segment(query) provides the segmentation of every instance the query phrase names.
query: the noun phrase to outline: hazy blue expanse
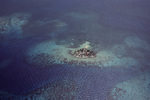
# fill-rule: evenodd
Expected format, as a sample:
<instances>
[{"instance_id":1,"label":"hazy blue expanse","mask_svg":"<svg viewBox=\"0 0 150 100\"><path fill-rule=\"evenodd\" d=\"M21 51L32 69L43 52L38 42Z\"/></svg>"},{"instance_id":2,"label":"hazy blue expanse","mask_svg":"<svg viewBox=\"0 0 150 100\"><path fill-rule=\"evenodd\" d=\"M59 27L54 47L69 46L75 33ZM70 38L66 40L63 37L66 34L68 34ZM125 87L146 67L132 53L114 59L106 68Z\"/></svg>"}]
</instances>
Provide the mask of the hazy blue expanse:
<instances>
[{"instance_id":1,"label":"hazy blue expanse","mask_svg":"<svg viewBox=\"0 0 150 100\"><path fill-rule=\"evenodd\" d=\"M0 0L0 100L75 100L150 100L150 21L150 0ZM74 50L82 45L86 44L88 41L93 51L97 53L97 58L89 60L76 59L68 53L70 50Z\"/></svg>"}]
</instances>

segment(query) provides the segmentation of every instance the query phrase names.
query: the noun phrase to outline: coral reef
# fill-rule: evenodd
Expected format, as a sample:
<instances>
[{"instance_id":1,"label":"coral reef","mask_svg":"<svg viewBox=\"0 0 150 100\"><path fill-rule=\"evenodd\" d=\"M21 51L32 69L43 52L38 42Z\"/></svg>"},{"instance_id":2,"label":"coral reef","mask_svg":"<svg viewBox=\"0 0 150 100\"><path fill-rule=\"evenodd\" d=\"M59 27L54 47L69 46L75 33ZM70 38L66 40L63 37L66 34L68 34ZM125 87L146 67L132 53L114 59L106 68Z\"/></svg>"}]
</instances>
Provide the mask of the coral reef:
<instances>
[{"instance_id":1,"label":"coral reef","mask_svg":"<svg viewBox=\"0 0 150 100\"><path fill-rule=\"evenodd\" d=\"M15 95L7 92L1 91L0 92L0 99L3 100L76 100L77 88L76 83L73 81L64 80L60 81L57 81L49 84L45 86L38 89L34 90L27 94L21 95Z\"/></svg>"},{"instance_id":2,"label":"coral reef","mask_svg":"<svg viewBox=\"0 0 150 100\"><path fill-rule=\"evenodd\" d=\"M112 66L111 67L115 66L119 67L123 66L126 67L137 66L138 64L138 62L134 59L131 57L125 57L119 58L112 53L111 51L107 50L102 50L96 53L96 58L82 59L77 58L73 56L73 53L78 50L84 48L88 48L88 49L92 48L89 41L88 43L87 41L79 46L78 48L71 48L67 46L69 45L58 45L53 41L47 41L49 42L44 42L37 45L29 49L26 53L26 58L28 63L38 66L39 68L43 68L54 64L67 64L72 65L87 66L108 67Z\"/></svg>"},{"instance_id":3,"label":"coral reef","mask_svg":"<svg viewBox=\"0 0 150 100\"><path fill-rule=\"evenodd\" d=\"M148 65L149 67L150 63L147 59L149 59L150 55L149 51L150 53L150 45L147 41L143 40L140 38L136 36L132 36L130 37L125 38L124 42L126 46L125 46L129 51L127 52L131 54L129 55L133 57L133 58L137 58L135 59L140 63L141 63L147 66Z\"/></svg>"},{"instance_id":4,"label":"coral reef","mask_svg":"<svg viewBox=\"0 0 150 100\"><path fill-rule=\"evenodd\" d=\"M7 36L9 33L11 29L9 23L9 19L5 17L0 17L0 39L1 39Z\"/></svg>"},{"instance_id":5,"label":"coral reef","mask_svg":"<svg viewBox=\"0 0 150 100\"><path fill-rule=\"evenodd\" d=\"M125 56L125 55L127 52L126 47L124 45L120 44L117 44L112 47L112 51L117 57L121 57Z\"/></svg>"},{"instance_id":6,"label":"coral reef","mask_svg":"<svg viewBox=\"0 0 150 100\"><path fill-rule=\"evenodd\" d=\"M45 67L49 65L56 64L65 64L70 63L70 64L72 63L77 64L78 59L76 58L71 54L75 53L73 52L84 47L89 48L90 48L92 47L88 44L91 42L86 42L78 47L79 48L69 48L65 45L55 45L57 44L53 41L48 41L50 42L45 42L41 43L34 47L28 50L26 54L27 57L27 61L31 64L37 65L37 66L41 67L45 66Z\"/></svg>"},{"instance_id":7,"label":"coral reef","mask_svg":"<svg viewBox=\"0 0 150 100\"><path fill-rule=\"evenodd\" d=\"M9 16L4 16L0 17L0 39L7 38L7 37L11 38L14 37L12 38L16 37L20 37L22 32L22 26L27 24L28 21L31 16L32 15L28 14L16 13L17 14L13 14Z\"/></svg>"},{"instance_id":8,"label":"coral reef","mask_svg":"<svg viewBox=\"0 0 150 100\"><path fill-rule=\"evenodd\" d=\"M27 14L23 14L19 13L18 14L14 14L10 16L11 18L10 22L12 27L12 31L13 30L18 33L22 33L22 26L28 23L28 21L31 15Z\"/></svg>"},{"instance_id":9,"label":"coral reef","mask_svg":"<svg viewBox=\"0 0 150 100\"><path fill-rule=\"evenodd\" d=\"M127 37L124 41L127 46L131 48L139 48L150 51L150 44L147 42L143 40L136 36L132 36L134 37Z\"/></svg>"},{"instance_id":10,"label":"coral reef","mask_svg":"<svg viewBox=\"0 0 150 100\"><path fill-rule=\"evenodd\" d=\"M110 94L107 100L149 100L150 98L150 73L143 73L145 74L138 77L132 79L118 84L114 86L111 90Z\"/></svg>"},{"instance_id":11,"label":"coral reef","mask_svg":"<svg viewBox=\"0 0 150 100\"><path fill-rule=\"evenodd\" d=\"M76 96L77 89L76 84L75 82L71 81L64 80L62 81L53 83L49 85L47 85L44 87L40 89L38 89L30 93L31 96L32 94L37 95L37 98L41 98L51 100L75 100Z\"/></svg>"}]
</instances>

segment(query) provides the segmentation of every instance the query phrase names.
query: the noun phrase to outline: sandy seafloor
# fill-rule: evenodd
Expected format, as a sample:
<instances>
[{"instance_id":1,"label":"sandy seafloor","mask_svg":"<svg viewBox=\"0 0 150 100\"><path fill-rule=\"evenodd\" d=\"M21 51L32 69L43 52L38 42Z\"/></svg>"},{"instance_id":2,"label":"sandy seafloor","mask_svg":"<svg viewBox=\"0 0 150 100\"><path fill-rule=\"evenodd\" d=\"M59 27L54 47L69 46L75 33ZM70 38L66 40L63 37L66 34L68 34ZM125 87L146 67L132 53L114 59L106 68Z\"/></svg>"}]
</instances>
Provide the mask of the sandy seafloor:
<instances>
[{"instance_id":1,"label":"sandy seafloor","mask_svg":"<svg viewBox=\"0 0 150 100\"><path fill-rule=\"evenodd\" d=\"M0 100L150 100L150 26L150 0L73 0L1 0L0 3ZM83 59L78 59L70 54L74 51L85 47L92 50L97 54L97 58Z\"/></svg>"}]
</instances>

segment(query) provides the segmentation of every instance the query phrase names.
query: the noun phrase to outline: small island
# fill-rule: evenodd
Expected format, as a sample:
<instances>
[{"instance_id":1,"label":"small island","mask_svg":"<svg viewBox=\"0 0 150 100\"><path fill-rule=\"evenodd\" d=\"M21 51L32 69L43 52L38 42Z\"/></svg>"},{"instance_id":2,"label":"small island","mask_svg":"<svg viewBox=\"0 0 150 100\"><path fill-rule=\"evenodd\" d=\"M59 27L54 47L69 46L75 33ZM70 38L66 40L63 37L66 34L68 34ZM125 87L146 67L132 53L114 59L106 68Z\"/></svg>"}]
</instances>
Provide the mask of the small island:
<instances>
[{"instance_id":1,"label":"small island","mask_svg":"<svg viewBox=\"0 0 150 100\"><path fill-rule=\"evenodd\" d=\"M81 58L83 59L90 58L95 58L96 56L96 54L92 51L85 48L83 48L81 49L76 51L72 54L77 58Z\"/></svg>"}]
</instances>

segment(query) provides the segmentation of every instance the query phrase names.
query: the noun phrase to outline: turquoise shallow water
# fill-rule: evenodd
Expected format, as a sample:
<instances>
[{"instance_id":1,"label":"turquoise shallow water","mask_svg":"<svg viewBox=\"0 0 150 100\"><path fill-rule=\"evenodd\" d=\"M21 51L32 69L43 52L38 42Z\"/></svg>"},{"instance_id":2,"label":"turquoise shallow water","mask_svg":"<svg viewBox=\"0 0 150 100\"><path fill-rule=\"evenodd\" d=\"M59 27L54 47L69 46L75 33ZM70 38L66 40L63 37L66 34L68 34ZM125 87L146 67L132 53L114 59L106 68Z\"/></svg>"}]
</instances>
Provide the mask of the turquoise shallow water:
<instances>
[{"instance_id":1,"label":"turquoise shallow water","mask_svg":"<svg viewBox=\"0 0 150 100\"><path fill-rule=\"evenodd\" d=\"M0 3L0 100L75 100L150 100L150 65L149 61L150 57L149 24L150 20L149 15L149 1L145 0L141 1L137 0L124 1L120 0L103 0L99 1L95 0L91 1L73 1L65 0L61 1L55 0L42 0L44 1L36 0L25 1L13 0L1 0ZM92 59L78 59L72 56L70 52L85 47L92 50L97 53L97 57Z\"/></svg>"}]
</instances>

